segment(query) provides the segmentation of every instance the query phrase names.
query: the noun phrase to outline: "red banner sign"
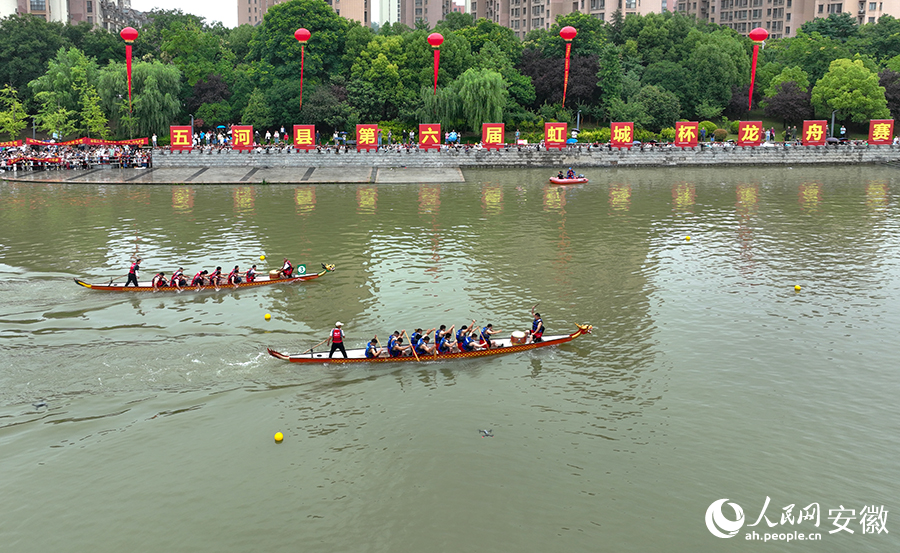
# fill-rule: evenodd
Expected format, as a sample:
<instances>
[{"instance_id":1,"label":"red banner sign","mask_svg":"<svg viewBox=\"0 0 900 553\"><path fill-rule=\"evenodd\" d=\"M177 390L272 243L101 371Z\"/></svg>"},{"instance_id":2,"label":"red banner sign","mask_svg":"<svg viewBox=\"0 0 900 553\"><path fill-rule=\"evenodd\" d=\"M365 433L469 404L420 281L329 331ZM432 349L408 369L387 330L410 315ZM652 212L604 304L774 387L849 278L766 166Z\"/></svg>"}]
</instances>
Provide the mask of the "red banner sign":
<instances>
[{"instance_id":1,"label":"red banner sign","mask_svg":"<svg viewBox=\"0 0 900 553\"><path fill-rule=\"evenodd\" d=\"M170 126L170 149L173 151L192 150L192 145L191 126Z\"/></svg>"},{"instance_id":2,"label":"red banner sign","mask_svg":"<svg viewBox=\"0 0 900 553\"><path fill-rule=\"evenodd\" d=\"M886 119L882 120L871 120L870 123L868 139L869 144L874 145L888 145L892 143L894 121L891 119Z\"/></svg>"},{"instance_id":3,"label":"red banner sign","mask_svg":"<svg viewBox=\"0 0 900 553\"><path fill-rule=\"evenodd\" d=\"M762 122L760 121L754 121L750 122L746 121L739 122L738 141L738 146L760 146L764 132Z\"/></svg>"},{"instance_id":4,"label":"red banner sign","mask_svg":"<svg viewBox=\"0 0 900 553\"><path fill-rule=\"evenodd\" d=\"M441 142L441 133L440 124L419 124L419 148L426 149L440 148Z\"/></svg>"},{"instance_id":5,"label":"red banner sign","mask_svg":"<svg viewBox=\"0 0 900 553\"><path fill-rule=\"evenodd\" d=\"M560 149L565 146L567 137L567 123L561 122L555 122L553 123L545 123L545 135L544 142L547 149L555 148Z\"/></svg>"},{"instance_id":6,"label":"red banner sign","mask_svg":"<svg viewBox=\"0 0 900 553\"><path fill-rule=\"evenodd\" d=\"M482 143L484 148L489 149L498 149L504 145L504 135L505 127L503 123L484 123L482 131Z\"/></svg>"},{"instance_id":7,"label":"red banner sign","mask_svg":"<svg viewBox=\"0 0 900 553\"><path fill-rule=\"evenodd\" d=\"M675 146L684 148L689 147L695 147L698 145L699 135L699 122L686 122L680 121L675 123Z\"/></svg>"},{"instance_id":8,"label":"red banner sign","mask_svg":"<svg viewBox=\"0 0 900 553\"><path fill-rule=\"evenodd\" d=\"M634 141L634 122L612 122L611 127L611 147L622 148L632 148Z\"/></svg>"},{"instance_id":9,"label":"red banner sign","mask_svg":"<svg viewBox=\"0 0 900 553\"><path fill-rule=\"evenodd\" d=\"M252 150L254 146L254 142L253 125L247 125L241 126L239 125L232 125L232 150L245 151Z\"/></svg>"},{"instance_id":10,"label":"red banner sign","mask_svg":"<svg viewBox=\"0 0 900 553\"><path fill-rule=\"evenodd\" d=\"M316 147L315 140L315 125L293 125L294 139L293 144L295 148L307 150L313 149Z\"/></svg>"},{"instance_id":11,"label":"red banner sign","mask_svg":"<svg viewBox=\"0 0 900 553\"><path fill-rule=\"evenodd\" d=\"M0 142L0 148L5 147L17 147L22 145L22 141L21 140L18 140L14 141Z\"/></svg>"},{"instance_id":12,"label":"red banner sign","mask_svg":"<svg viewBox=\"0 0 900 553\"><path fill-rule=\"evenodd\" d=\"M801 137L801 144L807 146L818 146L826 144L828 124L827 120L805 120L803 124L803 129Z\"/></svg>"},{"instance_id":13,"label":"red banner sign","mask_svg":"<svg viewBox=\"0 0 900 553\"><path fill-rule=\"evenodd\" d=\"M356 133L357 151L361 151L364 150L369 151L373 150L377 151L378 146L377 143L378 124L358 124Z\"/></svg>"}]
</instances>

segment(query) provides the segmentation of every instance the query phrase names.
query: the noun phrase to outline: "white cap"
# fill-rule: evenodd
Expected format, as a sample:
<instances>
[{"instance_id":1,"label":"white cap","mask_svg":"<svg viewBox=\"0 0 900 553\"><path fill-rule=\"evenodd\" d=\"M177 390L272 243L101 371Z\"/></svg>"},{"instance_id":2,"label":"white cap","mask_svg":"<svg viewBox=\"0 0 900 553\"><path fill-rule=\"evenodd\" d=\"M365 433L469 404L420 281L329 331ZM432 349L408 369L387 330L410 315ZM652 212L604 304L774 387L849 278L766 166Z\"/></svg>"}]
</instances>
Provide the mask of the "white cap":
<instances>
[{"instance_id":1,"label":"white cap","mask_svg":"<svg viewBox=\"0 0 900 553\"><path fill-rule=\"evenodd\" d=\"M343 326L343 323L339 321L335 323L336 328L337 327L339 327Z\"/></svg>"}]
</instances>

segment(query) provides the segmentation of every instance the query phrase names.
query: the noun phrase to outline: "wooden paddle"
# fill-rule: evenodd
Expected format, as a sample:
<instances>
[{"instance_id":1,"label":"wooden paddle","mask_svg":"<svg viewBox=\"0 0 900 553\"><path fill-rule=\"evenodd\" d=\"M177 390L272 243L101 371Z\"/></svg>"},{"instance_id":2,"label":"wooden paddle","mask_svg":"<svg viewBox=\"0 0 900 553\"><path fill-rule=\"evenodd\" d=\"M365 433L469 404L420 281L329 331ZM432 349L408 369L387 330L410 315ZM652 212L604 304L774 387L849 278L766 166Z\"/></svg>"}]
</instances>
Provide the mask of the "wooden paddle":
<instances>
[{"instance_id":1,"label":"wooden paddle","mask_svg":"<svg viewBox=\"0 0 900 553\"><path fill-rule=\"evenodd\" d=\"M404 329L403 333L410 342L411 346L411 348L416 359L418 361L420 360L418 356L416 351L415 344L412 344L412 342Z\"/></svg>"},{"instance_id":2,"label":"wooden paddle","mask_svg":"<svg viewBox=\"0 0 900 553\"><path fill-rule=\"evenodd\" d=\"M326 338L326 339L308 349L300 354L301 355L311 352L314 348L327 342L330 338Z\"/></svg>"}]
</instances>

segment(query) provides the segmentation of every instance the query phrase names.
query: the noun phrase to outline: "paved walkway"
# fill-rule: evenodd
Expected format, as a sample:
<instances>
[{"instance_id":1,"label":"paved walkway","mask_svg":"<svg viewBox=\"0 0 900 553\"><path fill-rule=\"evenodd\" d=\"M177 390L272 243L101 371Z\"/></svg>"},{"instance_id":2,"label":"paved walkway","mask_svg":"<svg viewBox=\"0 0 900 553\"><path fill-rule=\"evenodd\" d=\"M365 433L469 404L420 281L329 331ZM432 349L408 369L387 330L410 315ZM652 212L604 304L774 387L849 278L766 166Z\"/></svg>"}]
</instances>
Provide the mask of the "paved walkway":
<instances>
[{"instance_id":1,"label":"paved walkway","mask_svg":"<svg viewBox=\"0 0 900 553\"><path fill-rule=\"evenodd\" d=\"M14 173L10 172L0 173L0 179L24 182L80 183L87 184L256 184L264 183L283 184L368 183L390 183L405 184L466 182L462 172L459 168L369 168L349 167L267 168L227 167L128 169L104 167L85 170L57 170Z\"/></svg>"}]
</instances>

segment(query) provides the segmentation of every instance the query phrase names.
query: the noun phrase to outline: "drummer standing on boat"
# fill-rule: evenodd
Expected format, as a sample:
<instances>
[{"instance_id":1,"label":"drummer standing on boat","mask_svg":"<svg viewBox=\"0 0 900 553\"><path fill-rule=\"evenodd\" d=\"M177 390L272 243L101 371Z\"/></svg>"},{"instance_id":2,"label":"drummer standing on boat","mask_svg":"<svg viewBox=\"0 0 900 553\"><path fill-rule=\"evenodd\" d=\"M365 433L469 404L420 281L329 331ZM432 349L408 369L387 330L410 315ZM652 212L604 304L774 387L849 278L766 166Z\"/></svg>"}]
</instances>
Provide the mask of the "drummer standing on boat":
<instances>
[{"instance_id":1,"label":"drummer standing on boat","mask_svg":"<svg viewBox=\"0 0 900 553\"><path fill-rule=\"evenodd\" d=\"M139 286L137 278L137 274L140 268L139 265L142 262L142 258L137 258L131 265L129 271L126 282L125 287L129 286L132 282L137 288Z\"/></svg>"},{"instance_id":2,"label":"drummer standing on boat","mask_svg":"<svg viewBox=\"0 0 900 553\"><path fill-rule=\"evenodd\" d=\"M346 350L343 343L344 333L342 329L343 323L339 321L335 323L335 328L332 330L328 340L331 342L331 347L329 355L331 359L335 351L339 349L342 353L344 358L348 357Z\"/></svg>"},{"instance_id":3,"label":"drummer standing on boat","mask_svg":"<svg viewBox=\"0 0 900 553\"><path fill-rule=\"evenodd\" d=\"M530 342L541 342L544 331L544 327L540 313L537 313L535 310L537 306L536 304L531 311L533 318L532 324L532 328L530 332Z\"/></svg>"}]
</instances>

